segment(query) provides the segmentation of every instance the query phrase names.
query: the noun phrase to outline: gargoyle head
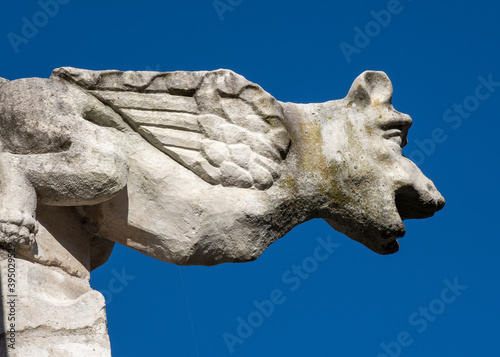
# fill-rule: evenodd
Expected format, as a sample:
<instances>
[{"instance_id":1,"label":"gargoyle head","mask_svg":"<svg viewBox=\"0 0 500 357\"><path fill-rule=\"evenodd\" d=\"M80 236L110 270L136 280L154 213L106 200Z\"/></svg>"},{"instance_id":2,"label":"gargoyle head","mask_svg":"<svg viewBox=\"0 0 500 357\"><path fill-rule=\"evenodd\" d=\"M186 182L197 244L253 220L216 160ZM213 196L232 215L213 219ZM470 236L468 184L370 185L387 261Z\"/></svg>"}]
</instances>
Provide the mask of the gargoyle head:
<instances>
[{"instance_id":1,"label":"gargoyle head","mask_svg":"<svg viewBox=\"0 0 500 357\"><path fill-rule=\"evenodd\" d=\"M320 202L319 215L327 221L332 227L380 254L388 254L396 252L400 246L396 240L405 234L404 219L430 217L444 206L445 201L432 182L418 168L414 163L402 154L402 149L407 142L407 134L412 122L409 116L395 110L391 103L393 88L389 79L384 72L367 71L361 74L354 82L345 98L320 104L299 105L304 119L300 133L303 142L308 142L308 145L302 145L302 166L306 171L319 173L320 185L314 189L324 197ZM310 173L308 183L312 182Z\"/></svg>"}]
</instances>

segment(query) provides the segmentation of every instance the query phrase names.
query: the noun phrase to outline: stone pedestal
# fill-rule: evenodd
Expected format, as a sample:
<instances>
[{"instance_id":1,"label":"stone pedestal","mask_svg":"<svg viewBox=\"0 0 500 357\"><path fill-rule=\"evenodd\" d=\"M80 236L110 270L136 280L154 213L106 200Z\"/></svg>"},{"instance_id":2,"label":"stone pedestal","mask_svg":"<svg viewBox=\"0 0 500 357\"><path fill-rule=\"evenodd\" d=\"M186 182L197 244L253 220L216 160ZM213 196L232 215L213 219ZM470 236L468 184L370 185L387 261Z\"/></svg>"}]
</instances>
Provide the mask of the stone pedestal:
<instances>
[{"instance_id":1,"label":"stone pedestal","mask_svg":"<svg viewBox=\"0 0 500 357\"><path fill-rule=\"evenodd\" d=\"M111 356L106 324L105 299L99 292L92 290L89 284L90 272L93 263L92 248L95 240L78 218L73 208L43 207L37 212L40 226L36 245L29 249L21 247L9 251L5 249L0 249L1 261L0 267L2 311L0 333L0 357L107 357ZM101 256L96 260L105 261L105 257ZM100 242L101 246L106 243Z\"/></svg>"}]
</instances>

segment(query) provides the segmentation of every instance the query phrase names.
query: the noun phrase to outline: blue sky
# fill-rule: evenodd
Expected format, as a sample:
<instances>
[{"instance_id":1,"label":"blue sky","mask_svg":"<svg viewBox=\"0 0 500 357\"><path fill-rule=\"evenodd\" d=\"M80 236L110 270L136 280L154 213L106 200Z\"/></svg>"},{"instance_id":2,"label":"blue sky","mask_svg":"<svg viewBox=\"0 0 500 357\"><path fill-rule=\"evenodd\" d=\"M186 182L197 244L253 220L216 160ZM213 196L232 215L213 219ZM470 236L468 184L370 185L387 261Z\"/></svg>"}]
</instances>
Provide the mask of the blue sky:
<instances>
[{"instance_id":1,"label":"blue sky","mask_svg":"<svg viewBox=\"0 0 500 357\"><path fill-rule=\"evenodd\" d=\"M108 327L114 356L181 356L185 357L262 356L488 356L497 354L500 313L498 212L497 170L500 99L500 3L492 1L459 2L455 1L394 0L360 1L355 2L230 0L176 1L134 1L58 0L56 8L51 0L17 2L9 0L0 4L0 76L11 80L26 77L48 77L55 67L70 66L91 69L152 70L157 71L231 69L258 84L281 101L304 103L343 98L356 76L366 69L384 70L394 83L394 108L411 115L414 122L404 154L414 159L447 199L446 207L429 220L407 221L407 235L400 240L400 253L382 257L331 229L325 222L316 219L300 226L272 245L256 262L205 267L181 267L153 260L121 245L116 247L108 263L93 272L91 284L107 296ZM315 248L332 241L326 260L313 262ZM305 265L310 273L297 274L293 267Z\"/></svg>"}]
</instances>

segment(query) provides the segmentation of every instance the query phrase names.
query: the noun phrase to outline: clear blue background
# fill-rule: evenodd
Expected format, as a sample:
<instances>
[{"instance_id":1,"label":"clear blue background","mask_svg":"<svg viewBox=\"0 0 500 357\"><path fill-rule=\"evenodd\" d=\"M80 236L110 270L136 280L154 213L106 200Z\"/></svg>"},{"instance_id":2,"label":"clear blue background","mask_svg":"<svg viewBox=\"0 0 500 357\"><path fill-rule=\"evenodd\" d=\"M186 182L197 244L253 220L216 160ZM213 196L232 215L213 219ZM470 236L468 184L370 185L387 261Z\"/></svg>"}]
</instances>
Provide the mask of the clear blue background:
<instances>
[{"instance_id":1,"label":"clear blue background","mask_svg":"<svg viewBox=\"0 0 500 357\"><path fill-rule=\"evenodd\" d=\"M209 70L227 67L257 83L281 101L319 102L343 97L356 76L366 69L384 70L395 86L394 108L411 115L414 122L404 154L418 159L420 166L447 199L447 206L431 219L407 222L407 232L396 255L379 256L335 231L318 219L301 225L271 246L256 262L205 267L179 267L151 259L127 248L117 246L108 263L93 272L91 286L105 292L117 273L130 276L115 294L108 294L108 324L113 356L231 356L223 337L225 332L237 335L238 318L246 319L256 309L252 301L268 299L272 290L281 289L287 299L240 344L235 345L233 356L383 356L382 342L393 347L392 356L497 356L500 314L498 207L498 135L500 116L500 86L492 87L488 100L473 100L480 76L500 82L500 5L495 1L402 1L386 26L373 27L373 13L388 8L388 0L343 2L323 1L295 1L231 0L233 9L219 16L212 1L155 1L67 0L44 24L41 5L34 1L4 0L0 6L0 76L11 80L24 77L48 77L55 67L70 66L91 69L152 70ZM329 237L341 246L292 292L281 276L295 264L301 264L317 246L316 237ZM419 308L438 307L445 279L468 287L420 333L408 320ZM347 61L339 45L343 42L354 45L355 27L366 33L366 25L373 36ZM34 15L40 26L36 35L15 47L10 43L9 32L22 36L23 17L33 22ZM460 124L444 121L443 114L465 101L476 106ZM407 331L413 343L398 350L393 343L402 331ZM444 142L429 144L432 131L440 127L447 137ZM426 154L416 143L427 142Z\"/></svg>"}]
</instances>

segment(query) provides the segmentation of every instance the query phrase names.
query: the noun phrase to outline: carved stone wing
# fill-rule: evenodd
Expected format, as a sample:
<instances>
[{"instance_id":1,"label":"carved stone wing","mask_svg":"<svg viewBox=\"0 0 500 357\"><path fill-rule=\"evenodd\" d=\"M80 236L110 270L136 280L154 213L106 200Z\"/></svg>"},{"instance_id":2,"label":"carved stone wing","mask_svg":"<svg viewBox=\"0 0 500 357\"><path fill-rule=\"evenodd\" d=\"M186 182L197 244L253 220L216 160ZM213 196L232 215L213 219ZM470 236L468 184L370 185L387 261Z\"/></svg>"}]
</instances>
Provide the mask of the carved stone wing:
<instances>
[{"instance_id":1,"label":"carved stone wing","mask_svg":"<svg viewBox=\"0 0 500 357\"><path fill-rule=\"evenodd\" d=\"M283 122L283 112L280 104L259 86L248 81L243 77L229 70L190 72L170 72L94 71L63 67L55 70L52 75L67 80L81 87L117 112L131 127L150 143L209 183L246 188L254 187L262 190L270 188L279 175L279 165L286 157L290 144L290 138Z\"/></svg>"}]
</instances>

